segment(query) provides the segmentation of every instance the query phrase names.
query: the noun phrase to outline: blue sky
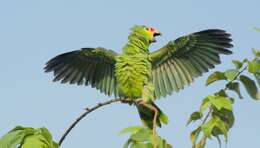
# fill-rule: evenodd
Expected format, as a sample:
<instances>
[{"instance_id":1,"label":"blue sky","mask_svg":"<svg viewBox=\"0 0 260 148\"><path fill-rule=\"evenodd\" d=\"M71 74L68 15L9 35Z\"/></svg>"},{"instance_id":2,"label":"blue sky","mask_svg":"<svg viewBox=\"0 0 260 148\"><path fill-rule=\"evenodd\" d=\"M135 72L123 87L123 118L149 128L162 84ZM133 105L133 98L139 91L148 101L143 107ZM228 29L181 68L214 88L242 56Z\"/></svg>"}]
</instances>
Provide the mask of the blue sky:
<instances>
[{"instance_id":1,"label":"blue sky","mask_svg":"<svg viewBox=\"0 0 260 148\"><path fill-rule=\"evenodd\" d=\"M260 26L259 15L260 0L241 1L237 0L178 0L151 1L143 0L122 1L118 0L97 0L93 1L79 0L46 0L42 1L30 0L10 0L6 1L0 0L0 52L0 86L1 90L0 97L1 101L0 106L0 136L16 125L38 127L45 126L53 133L54 139L58 140L64 131L85 108L109 99L94 89L89 87L59 84L52 82L52 74L43 73L44 64L51 58L59 54L84 47L93 47L102 46L120 52L121 47L125 44L129 30L134 24L142 24L158 28L163 34L155 45L151 45L151 50L161 47L169 41L186 34L204 29L215 28L225 29L233 35L234 42L233 55L229 56L222 56L223 64L219 65L215 70L227 69L232 67L231 60L251 57L251 47L260 48L259 39L260 35L251 28ZM140 122L135 108L120 104L114 104L103 108L91 114L80 123L71 133L63 144L63 148L82 147L89 147L98 148L102 147L117 148L122 146L128 136L118 136L119 130L132 125L139 125ZM208 73L181 92L157 101L159 105L170 118L170 123L159 130L160 134L167 139L176 148L190 148L189 134L194 126L184 126L190 114L199 107L202 98L220 88L225 84L220 82L215 85L206 88L204 84ZM228 148L250 147L255 148L260 146L260 121L259 116L260 110L259 103L252 100L246 95L245 100L237 100L234 109L236 117L236 122L229 135ZM217 140L207 142L207 147L218 148Z\"/></svg>"}]
</instances>

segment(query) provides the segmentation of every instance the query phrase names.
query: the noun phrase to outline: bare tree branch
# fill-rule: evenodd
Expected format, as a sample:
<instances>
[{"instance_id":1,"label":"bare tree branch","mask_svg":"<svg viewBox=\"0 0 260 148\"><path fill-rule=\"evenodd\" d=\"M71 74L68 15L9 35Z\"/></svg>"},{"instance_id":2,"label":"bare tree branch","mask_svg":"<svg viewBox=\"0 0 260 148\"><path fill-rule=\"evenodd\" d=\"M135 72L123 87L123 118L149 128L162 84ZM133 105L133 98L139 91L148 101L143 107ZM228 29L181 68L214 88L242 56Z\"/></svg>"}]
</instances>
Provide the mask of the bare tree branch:
<instances>
[{"instance_id":1,"label":"bare tree branch","mask_svg":"<svg viewBox=\"0 0 260 148\"><path fill-rule=\"evenodd\" d=\"M84 113L81 114L70 126L65 132L62 136L60 140L59 141L59 145L61 145L63 141L64 141L66 137L71 131L85 116L93 111L98 109L99 108L103 106L108 105L112 103L118 102L129 103L135 103L135 101L130 99L126 99L118 98L117 99L113 99L103 102L99 103L91 108L86 108Z\"/></svg>"}]
</instances>

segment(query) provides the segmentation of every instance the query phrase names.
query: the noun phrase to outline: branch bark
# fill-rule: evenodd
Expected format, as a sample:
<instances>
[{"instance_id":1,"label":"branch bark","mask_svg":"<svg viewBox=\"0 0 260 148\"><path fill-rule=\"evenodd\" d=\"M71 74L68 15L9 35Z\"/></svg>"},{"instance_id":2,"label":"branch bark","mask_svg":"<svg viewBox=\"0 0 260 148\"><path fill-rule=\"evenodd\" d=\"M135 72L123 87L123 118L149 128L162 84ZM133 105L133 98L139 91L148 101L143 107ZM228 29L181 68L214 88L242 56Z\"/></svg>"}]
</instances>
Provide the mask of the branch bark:
<instances>
[{"instance_id":1,"label":"branch bark","mask_svg":"<svg viewBox=\"0 0 260 148\"><path fill-rule=\"evenodd\" d=\"M205 123L211 114L213 110L212 106L210 106L210 108L207 114L203 120L202 123L203 125Z\"/></svg>"},{"instance_id":2,"label":"branch bark","mask_svg":"<svg viewBox=\"0 0 260 148\"><path fill-rule=\"evenodd\" d=\"M85 112L82 113L69 127L62 136L61 139L60 139L58 144L59 144L60 147L62 143L64 141L66 137L71 131L85 116L93 111L98 109L99 108L104 106L107 105L117 102L121 102L128 103L135 102L130 99L115 98L117 99L113 99L103 102L99 103L91 108L87 108L86 107Z\"/></svg>"}]
</instances>

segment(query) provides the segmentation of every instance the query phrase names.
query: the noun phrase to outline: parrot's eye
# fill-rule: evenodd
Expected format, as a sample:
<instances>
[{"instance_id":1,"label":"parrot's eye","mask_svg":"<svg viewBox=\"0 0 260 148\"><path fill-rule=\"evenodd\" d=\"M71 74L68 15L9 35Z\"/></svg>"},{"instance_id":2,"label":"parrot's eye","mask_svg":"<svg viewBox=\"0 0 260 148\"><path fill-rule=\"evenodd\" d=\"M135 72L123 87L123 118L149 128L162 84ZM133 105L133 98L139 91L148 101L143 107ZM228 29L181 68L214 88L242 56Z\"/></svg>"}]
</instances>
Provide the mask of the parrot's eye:
<instances>
[{"instance_id":1,"label":"parrot's eye","mask_svg":"<svg viewBox=\"0 0 260 148\"><path fill-rule=\"evenodd\" d=\"M144 28L148 31L151 30L147 27Z\"/></svg>"}]
</instances>

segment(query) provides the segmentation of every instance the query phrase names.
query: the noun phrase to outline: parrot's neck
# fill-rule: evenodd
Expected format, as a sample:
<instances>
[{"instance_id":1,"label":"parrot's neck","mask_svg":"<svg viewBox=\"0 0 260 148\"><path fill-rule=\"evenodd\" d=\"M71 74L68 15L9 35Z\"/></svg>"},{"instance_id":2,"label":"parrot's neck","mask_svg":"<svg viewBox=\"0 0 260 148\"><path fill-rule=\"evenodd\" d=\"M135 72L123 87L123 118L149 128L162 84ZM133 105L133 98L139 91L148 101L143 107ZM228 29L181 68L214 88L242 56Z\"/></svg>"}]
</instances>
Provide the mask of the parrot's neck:
<instances>
[{"instance_id":1,"label":"parrot's neck","mask_svg":"<svg viewBox=\"0 0 260 148\"><path fill-rule=\"evenodd\" d=\"M150 44L148 39L146 39L143 37L133 33L128 36L128 41L124 48L123 49L123 53L126 54L141 54L139 53L145 54L149 53L149 49L148 49Z\"/></svg>"}]
</instances>

